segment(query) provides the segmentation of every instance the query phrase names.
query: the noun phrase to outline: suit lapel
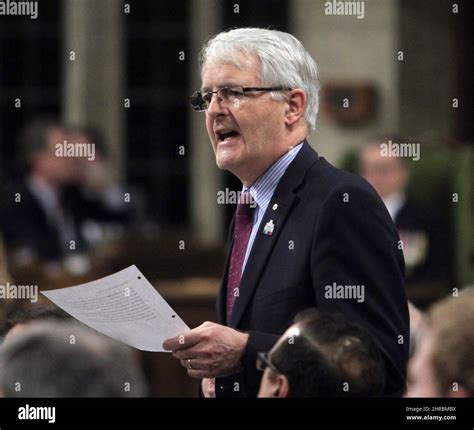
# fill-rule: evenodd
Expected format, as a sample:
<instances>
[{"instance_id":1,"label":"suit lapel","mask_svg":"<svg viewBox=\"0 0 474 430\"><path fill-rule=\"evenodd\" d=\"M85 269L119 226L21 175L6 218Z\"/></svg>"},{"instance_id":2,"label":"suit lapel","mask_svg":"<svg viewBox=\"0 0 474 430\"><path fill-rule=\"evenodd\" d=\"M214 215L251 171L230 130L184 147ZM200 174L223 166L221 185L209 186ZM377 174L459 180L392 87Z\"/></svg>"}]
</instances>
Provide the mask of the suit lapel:
<instances>
[{"instance_id":1,"label":"suit lapel","mask_svg":"<svg viewBox=\"0 0 474 430\"><path fill-rule=\"evenodd\" d=\"M319 159L317 153L305 142L299 153L287 169L277 187L259 226L240 284L239 293L234 305L233 311L227 325L231 327L237 327L254 293L272 250L297 198L295 191L302 182L306 173L311 165ZM266 224L272 221L274 226L272 235L262 233ZM225 277L221 294L221 300L226 295L227 277ZM277 210L273 209L274 204L278 205ZM228 270L227 264L225 276Z\"/></svg>"},{"instance_id":2,"label":"suit lapel","mask_svg":"<svg viewBox=\"0 0 474 430\"><path fill-rule=\"evenodd\" d=\"M228 249L225 266L224 272L216 304L217 319L220 324L227 324L226 309L227 282L230 263L231 253L233 245L233 234L235 222L235 213L230 224L227 243L228 243Z\"/></svg>"}]
</instances>

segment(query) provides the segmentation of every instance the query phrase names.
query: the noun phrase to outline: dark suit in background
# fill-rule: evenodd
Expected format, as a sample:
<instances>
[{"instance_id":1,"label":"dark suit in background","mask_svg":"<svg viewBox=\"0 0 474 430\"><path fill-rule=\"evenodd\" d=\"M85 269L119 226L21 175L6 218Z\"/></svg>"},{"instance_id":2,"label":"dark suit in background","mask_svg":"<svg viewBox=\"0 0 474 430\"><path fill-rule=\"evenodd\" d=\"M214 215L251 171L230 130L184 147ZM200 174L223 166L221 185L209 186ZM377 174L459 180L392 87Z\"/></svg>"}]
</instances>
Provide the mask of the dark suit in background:
<instances>
[{"instance_id":1,"label":"dark suit in background","mask_svg":"<svg viewBox=\"0 0 474 430\"><path fill-rule=\"evenodd\" d=\"M105 223L110 222L125 224L131 222L132 216L128 210L113 211L106 207L102 202L86 197L79 188L72 186L65 187L58 193L60 205L68 225L68 241L61 240L61 235L58 223L47 214L43 206L32 191L27 182L23 182L5 189L0 198L0 230L3 235L5 244L8 250L24 250L31 253L33 257L48 261L59 261L69 253L68 248L69 240L75 240L75 251L83 252L87 250L87 244L82 232L82 225L87 220L94 220ZM17 195L21 197L21 202L14 201Z\"/></svg>"},{"instance_id":2,"label":"dark suit in background","mask_svg":"<svg viewBox=\"0 0 474 430\"><path fill-rule=\"evenodd\" d=\"M434 215L428 214L410 201L406 200L395 216L394 222L401 237L404 241L405 253L411 252L408 247L412 246L415 254L413 260L413 265L410 261L406 261L407 265L406 272L406 281L407 285L435 282L443 282L448 283L453 281L452 264L452 245L450 240L449 227Z\"/></svg>"}]
</instances>

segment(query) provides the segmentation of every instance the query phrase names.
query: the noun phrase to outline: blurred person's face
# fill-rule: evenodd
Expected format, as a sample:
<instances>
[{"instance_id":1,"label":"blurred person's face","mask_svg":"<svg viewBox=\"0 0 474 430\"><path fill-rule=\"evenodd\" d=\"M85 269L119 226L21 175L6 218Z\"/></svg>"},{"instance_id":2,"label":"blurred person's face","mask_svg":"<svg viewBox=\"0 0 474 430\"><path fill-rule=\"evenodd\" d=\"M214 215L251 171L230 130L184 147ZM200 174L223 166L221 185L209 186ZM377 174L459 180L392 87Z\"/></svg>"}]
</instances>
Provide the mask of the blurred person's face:
<instances>
[{"instance_id":1,"label":"blurred person's face","mask_svg":"<svg viewBox=\"0 0 474 430\"><path fill-rule=\"evenodd\" d=\"M74 157L72 160L72 165L74 182L83 185L89 185L93 186L97 183L101 184L108 179L108 174L106 161L102 154L98 151L92 138L83 133L77 132L69 133L69 141L75 144L79 144L94 145L93 158L92 160L87 157Z\"/></svg>"},{"instance_id":2,"label":"blurred person's face","mask_svg":"<svg viewBox=\"0 0 474 430\"><path fill-rule=\"evenodd\" d=\"M409 362L408 371L408 382L407 397L439 397L443 395L438 389L436 381L436 374L431 362L431 355L433 351L433 339L429 332L426 332L423 337L420 344L416 350L414 355Z\"/></svg>"},{"instance_id":3,"label":"blurred person's face","mask_svg":"<svg viewBox=\"0 0 474 430\"><path fill-rule=\"evenodd\" d=\"M253 92L247 94L237 103L230 105L221 100L214 94L206 112L206 127L216 158L216 163L220 169L228 170L238 177L245 185L249 186L278 158L289 148L285 146L285 101L274 101L268 92ZM202 92L214 91L224 86L239 85L245 87L261 87L260 72L260 64L255 57L248 57L246 61L246 67L242 69L230 64L225 64L211 60L205 63L202 72ZM231 130L235 134L224 139L220 134Z\"/></svg>"},{"instance_id":4,"label":"blurred person's face","mask_svg":"<svg viewBox=\"0 0 474 430\"><path fill-rule=\"evenodd\" d=\"M59 127L51 127L47 133L47 147L43 150L36 153L33 157L33 172L51 184L58 186L69 183L73 179L74 171L72 158L68 157L58 157L56 154L56 144L63 144L64 140L67 140L67 136L64 130Z\"/></svg>"},{"instance_id":5,"label":"blurred person's face","mask_svg":"<svg viewBox=\"0 0 474 430\"><path fill-rule=\"evenodd\" d=\"M370 145L361 152L359 166L361 176L365 178L375 189L379 195L383 198L397 192L404 192L408 178L408 172L400 160L394 157L385 157L381 156L381 149L379 145Z\"/></svg>"},{"instance_id":6,"label":"blurred person's face","mask_svg":"<svg viewBox=\"0 0 474 430\"><path fill-rule=\"evenodd\" d=\"M408 370L408 382L407 397L471 397L473 396L465 387L461 385L459 381L452 381L457 384L456 390L450 388L445 392L441 391L437 383L437 378L435 369L432 364L431 357L436 353L435 348L435 342L434 338L428 330L424 335L419 345L409 363ZM457 352L453 350L453 355Z\"/></svg>"}]
</instances>

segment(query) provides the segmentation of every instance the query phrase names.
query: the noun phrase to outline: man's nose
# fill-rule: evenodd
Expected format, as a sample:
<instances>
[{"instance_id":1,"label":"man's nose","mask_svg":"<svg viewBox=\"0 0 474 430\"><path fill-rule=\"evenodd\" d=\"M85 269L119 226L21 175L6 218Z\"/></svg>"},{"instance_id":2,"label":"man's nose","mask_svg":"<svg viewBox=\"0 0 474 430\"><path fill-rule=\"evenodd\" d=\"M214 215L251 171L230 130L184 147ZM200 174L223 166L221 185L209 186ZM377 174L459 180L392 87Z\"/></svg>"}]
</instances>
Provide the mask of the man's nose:
<instances>
[{"instance_id":1,"label":"man's nose","mask_svg":"<svg viewBox=\"0 0 474 430\"><path fill-rule=\"evenodd\" d=\"M208 106L207 113L212 116L216 116L221 114L225 114L226 108L223 104L223 100L217 93L213 93L210 101Z\"/></svg>"}]
</instances>

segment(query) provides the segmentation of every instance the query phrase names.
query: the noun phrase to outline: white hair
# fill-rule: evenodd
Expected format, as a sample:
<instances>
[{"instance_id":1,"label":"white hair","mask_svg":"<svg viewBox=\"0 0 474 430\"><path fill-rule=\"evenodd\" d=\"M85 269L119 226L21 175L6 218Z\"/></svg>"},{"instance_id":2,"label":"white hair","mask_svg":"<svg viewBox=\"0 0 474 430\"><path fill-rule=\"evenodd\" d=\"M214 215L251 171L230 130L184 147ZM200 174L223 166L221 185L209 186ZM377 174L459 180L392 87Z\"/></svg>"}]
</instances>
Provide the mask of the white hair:
<instances>
[{"instance_id":1,"label":"white hair","mask_svg":"<svg viewBox=\"0 0 474 430\"><path fill-rule=\"evenodd\" d=\"M260 78L263 86L285 86L304 89L307 99L307 104L304 117L311 132L316 131L316 121L319 104L319 95L320 85L318 73L318 67L315 61L306 50L298 39L290 34L275 30L256 28L241 28L219 33L207 41L201 51L199 59L201 69L208 60L231 64L243 69L244 62L241 54L254 55L259 59L261 65ZM271 93L273 99L280 100L285 97L280 92Z\"/></svg>"}]
</instances>

